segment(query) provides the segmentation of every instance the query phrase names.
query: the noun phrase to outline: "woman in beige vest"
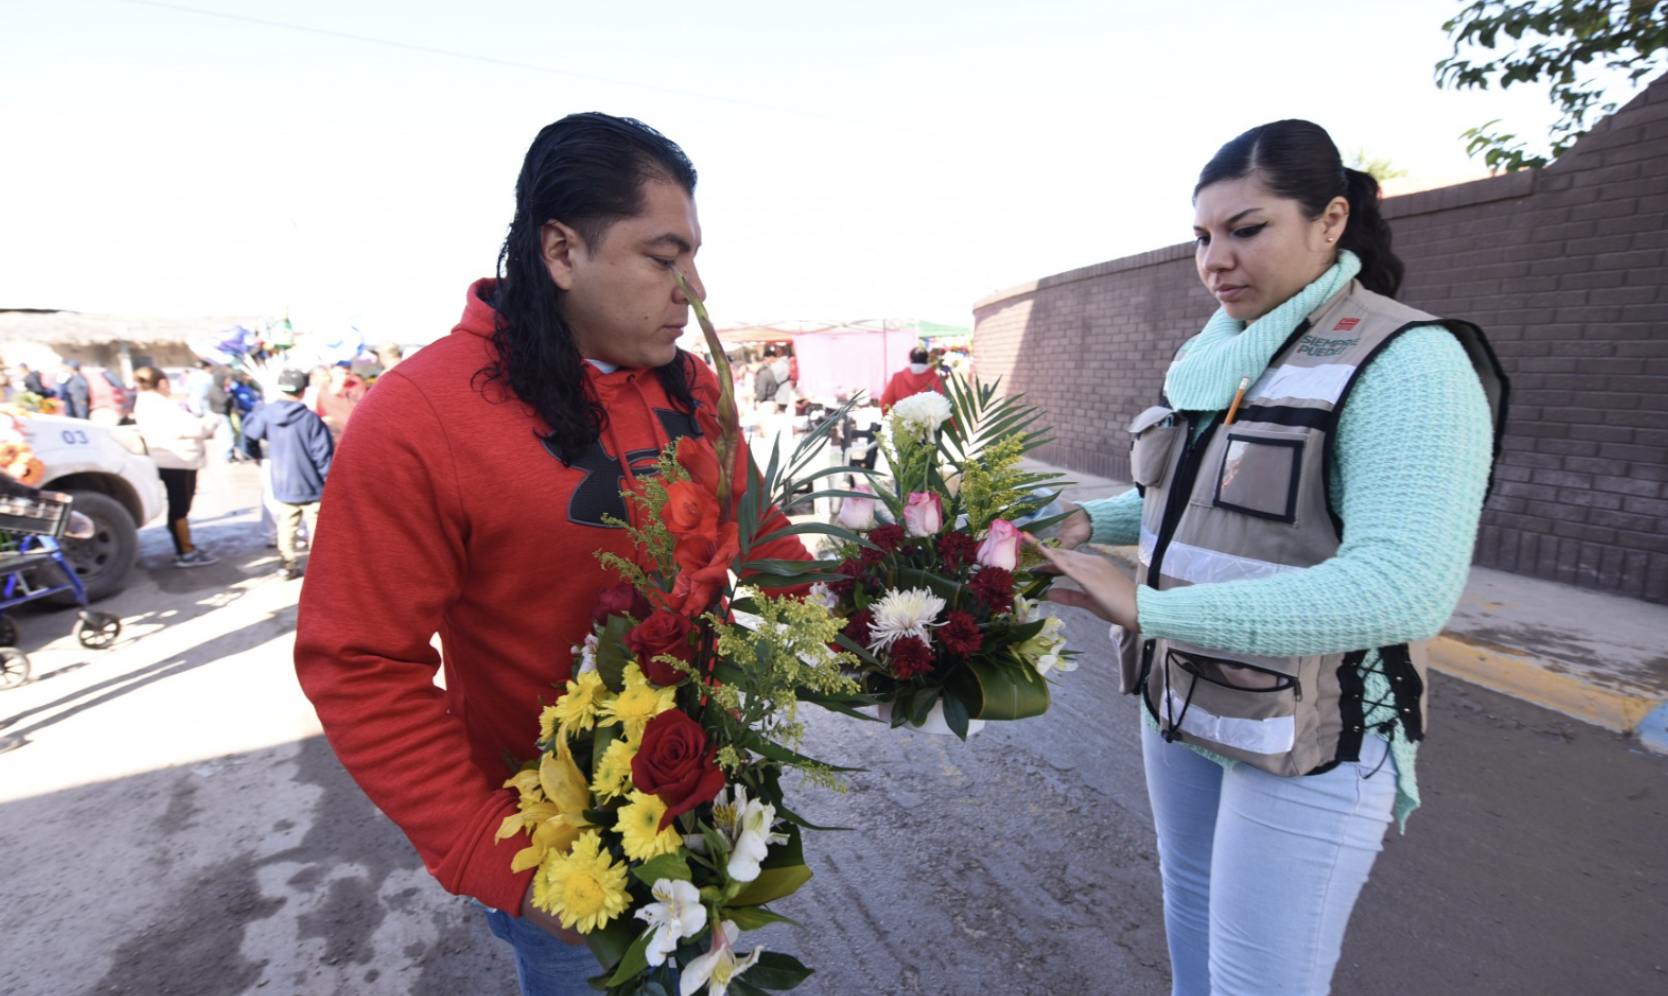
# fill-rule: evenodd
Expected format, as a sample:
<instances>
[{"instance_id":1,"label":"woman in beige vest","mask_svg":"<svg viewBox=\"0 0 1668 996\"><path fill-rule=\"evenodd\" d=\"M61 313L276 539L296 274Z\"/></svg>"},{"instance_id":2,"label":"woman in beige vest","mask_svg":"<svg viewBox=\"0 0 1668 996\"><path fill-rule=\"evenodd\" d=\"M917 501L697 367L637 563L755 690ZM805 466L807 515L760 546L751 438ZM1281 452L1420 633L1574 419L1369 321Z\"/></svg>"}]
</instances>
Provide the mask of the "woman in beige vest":
<instances>
[{"instance_id":1,"label":"woman in beige vest","mask_svg":"<svg viewBox=\"0 0 1668 996\"><path fill-rule=\"evenodd\" d=\"M1175 995L1328 993L1349 916L1391 822L1418 805L1413 761L1423 732L1422 673L1415 644L1439 632L1463 591L1503 409L1503 378L1479 330L1464 322L1437 319L1394 301L1402 276L1371 176L1346 168L1326 131L1305 121L1279 121L1253 129L1225 145L1204 169L1194 193L1197 272L1220 309L1176 354L1163 384L1166 402L1135 421L1131 464L1137 490L1084 505L1061 530L1063 543L1140 544L1138 582L1090 553L1042 551L1084 591L1052 590L1053 600L1090 609L1117 625L1126 688L1142 697L1144 762L1158 836Z\"/></svg>"}]
</instances>

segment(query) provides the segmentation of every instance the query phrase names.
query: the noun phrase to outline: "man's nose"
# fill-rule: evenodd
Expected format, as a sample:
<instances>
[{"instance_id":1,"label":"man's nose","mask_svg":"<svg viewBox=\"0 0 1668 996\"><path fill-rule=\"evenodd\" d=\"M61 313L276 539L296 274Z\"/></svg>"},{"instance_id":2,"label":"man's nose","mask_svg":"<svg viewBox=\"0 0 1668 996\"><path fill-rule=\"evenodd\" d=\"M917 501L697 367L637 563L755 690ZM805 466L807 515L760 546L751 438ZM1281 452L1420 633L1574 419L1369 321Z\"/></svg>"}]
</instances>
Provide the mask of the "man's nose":
<instances>
[{"instance_id":1,"label":"man's nose","mask_svg":"<svg viewBox=\"0 0 1668 996\"><path fill-rule=\"evenodd\" d=\"M704 302L707 296L706 290L695 265L691 263L687 268L682 268L681 273L690 290ZM674 291L677 300L682 303L689 303L681 291L676 289Z\"/></svg>"}]
</instances>

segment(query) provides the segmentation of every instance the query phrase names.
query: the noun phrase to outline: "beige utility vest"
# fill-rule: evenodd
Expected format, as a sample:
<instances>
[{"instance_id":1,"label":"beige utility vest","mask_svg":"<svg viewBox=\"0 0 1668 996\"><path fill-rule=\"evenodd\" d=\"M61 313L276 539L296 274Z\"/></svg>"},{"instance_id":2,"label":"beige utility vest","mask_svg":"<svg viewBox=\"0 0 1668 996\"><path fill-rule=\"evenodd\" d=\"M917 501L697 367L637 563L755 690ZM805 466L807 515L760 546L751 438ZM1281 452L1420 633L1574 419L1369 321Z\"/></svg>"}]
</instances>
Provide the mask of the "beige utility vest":
<instances>
[{"instance_id":1,"label":"beige utility vest","mask_svg":"<svg viewBox=\"0 0 1668 996\"><path fill-rule=\"evenodd\" d=\"M1162 406L1147 410L1132 425L1131 473L1144 495L1137 581L1159 589L1266 578L1307 569L1337 554L1343 526L1328 498L1333 439L1341 411L1361 371L1395 338L1409 328L1440 323L1460 338L1484 387L1494 416L1496 456L1505 409L1506 380L1480 329L1468 323L1435 318L1351 283L1303 322L1247 391L1232 424L1223 424L1220 412L1197 435L1187 417ZM1124 650L1125 691L1138 691L1167 739L1192 743L1283 776L1314 773L1357 758L1364 731L1363 665L1369 650L1299 657L1267 657L1205 648L1157 638ZM1399 722L1412 740L1423 736L1423 648L1403 644L1375 649L1394 695Z\"/></svg>"}]
</instances>

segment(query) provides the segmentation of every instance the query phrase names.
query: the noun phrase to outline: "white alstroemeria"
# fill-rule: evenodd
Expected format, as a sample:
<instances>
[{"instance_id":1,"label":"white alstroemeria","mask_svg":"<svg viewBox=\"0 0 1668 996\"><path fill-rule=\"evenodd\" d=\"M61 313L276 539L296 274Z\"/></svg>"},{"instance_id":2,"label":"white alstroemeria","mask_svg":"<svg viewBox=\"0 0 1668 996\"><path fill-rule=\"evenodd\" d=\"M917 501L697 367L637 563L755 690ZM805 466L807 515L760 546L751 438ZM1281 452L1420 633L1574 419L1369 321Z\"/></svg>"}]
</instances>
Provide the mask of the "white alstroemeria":
<instances>
[{"instance_id":1,"label":"white alstroemeria","mask_svg":"<svg viewBox=\"0 0 1668 996\"><path fill-rule=\"evenodd\" d=\"M731 921L723 921L713 933L713 946L709 952L692 960L682 971L680 985L680 996L693 996L704 985L709 985L708 996L726 996L730 982L757 962L764 949L757 947L745 958L737 959L733 946L740 929Z\"/></svg>"},{"instance_id":2,"label":"white alstroemeria","mask_svg":"<svg viewBox=\"0 0 1668 996\"><path fill-rule=\"evenodd\" d=\"M776 820L775 806L756 799L749 800L745 785L737 785L732 789L723 790L714 800L713 819L716 828L731 844L731 857L726 870L732 881L751 882L760 874L760 863L766 856L770 845L786 843L789 838L784 834L771 832Z\"/></svg>"},{"instance_id":3,"label":"white alstroemeria","mask_svg":"<svg viewBox=\"0 0 1668 996\"><path fill-rule=\"evenodd\" d=\"M890 409L894 422L902 426L904 435L917 442L926 442L932 435L952 414L951 404L945 396L934 391L927 391L901 399Z\"/></svg>"},{"instance_id":4,"label":"white alstroemeria","mask_svg":"<svg viewBox=\"0 0 1668 996\"><path fill-rule=\"evenodd\" d=\"M571 648L572 655L580 661L579 667L574 671L574 676L597 670L596 661L596 651L599 643L598 636L594 633L587 636L583 644Z\"/></svg>"},{"instance_id":5,"label":"white alstroemeria","mask_svg":"<svg viewBox=\"0 0 1668 996\"><path fill-rule=\"evenodd\" d=\"M834 594L826 583L813 583L808 591L807 601L831 611L838 609L840 602L838 596Z\"/></svg>"},{"instance_id":6,"label":"white alstroemeria","mask_svg":"<svg viewBox=\"0 0 1668 996\"><path fill-rule=\"evenodd\" d=\"M1064 625L1059 617L1051 615L1044 619L1041 631L1018 648L1018 652L1030 661L1039 674L1046 676L1050 671L1070 672L1077 669L1076 658L1064 655L1065 644Z\"/></svg>"},{"instance_id":7,"label":"white alstroemeria","mask_svg":"<svg viewBox=\"0 0 1668 996\"><path fill-rule=\"evenodd\" d=\"M1040 600L1031 600L1017 594L1013 600L1013 613L1016 624L1021 625L1034 621L1040 616Z\"/></svg>"},{"instance_id":8,"label":"white alstroemeria","mask_svg":"<svg viewBox=\"0 0 1668 996\"><path fill-rule=\"evenodd\" d=\"M884 650L898 640L913 636L930 645L930 628L940 624L935 621L946 605L946 601L924 588L891 590L871 606L872 617L869 650L874 651Z\"/></svg>"},{"instance_id":9,"label":"white alstroemeria","mask_svg":"<svg viewBox=\"0 0 1668 996\"><path fill-rule=\"evenodd\" d=\"M655 882L650 891L656 901L637 910L635 916L649 924L652 931L645 950L645 956L650 967L659 967L674 952L682 939L693 937L706 927L708 915L697 888L689 881L661 879Z\"/></svg>"}]
</instances>

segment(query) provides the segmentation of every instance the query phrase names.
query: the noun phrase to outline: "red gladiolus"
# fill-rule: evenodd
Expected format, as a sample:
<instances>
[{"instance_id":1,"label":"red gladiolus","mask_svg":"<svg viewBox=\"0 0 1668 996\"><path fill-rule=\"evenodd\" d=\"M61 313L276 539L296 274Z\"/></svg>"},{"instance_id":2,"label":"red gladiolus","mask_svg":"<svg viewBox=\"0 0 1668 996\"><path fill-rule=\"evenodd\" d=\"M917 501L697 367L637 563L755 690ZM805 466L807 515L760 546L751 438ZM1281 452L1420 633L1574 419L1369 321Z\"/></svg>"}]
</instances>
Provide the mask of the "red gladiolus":
<instances>
[{"instance_id":1,"label":"red gladiolus","mask_svg":"<svg viewBox=\"0 0 1668 996\"><path fill-rule=\"evenodd\" d=\"M632 584L624 583L600 590L591 615L592 625L601 625L612 615L626 616L636 620L647 619L652 610L648 602Z\"/></svg>"}]
</instances>

